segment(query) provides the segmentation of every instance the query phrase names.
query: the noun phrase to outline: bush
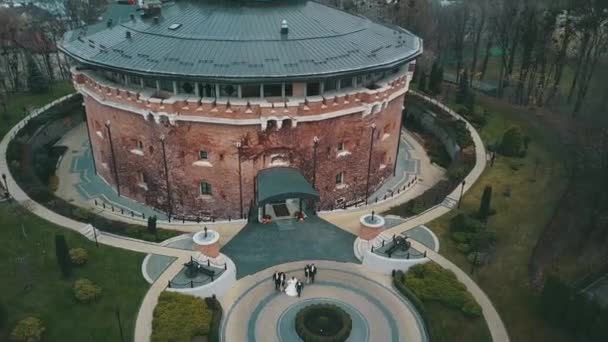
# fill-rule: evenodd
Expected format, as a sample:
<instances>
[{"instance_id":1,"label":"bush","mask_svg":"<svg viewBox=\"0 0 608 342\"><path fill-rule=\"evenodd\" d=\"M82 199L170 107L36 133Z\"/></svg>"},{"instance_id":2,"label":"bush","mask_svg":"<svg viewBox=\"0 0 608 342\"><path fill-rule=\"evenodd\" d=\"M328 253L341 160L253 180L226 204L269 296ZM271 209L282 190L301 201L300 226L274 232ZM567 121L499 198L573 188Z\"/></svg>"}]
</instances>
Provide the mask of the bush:
<instances>
[{"instance_id":1,"label":"bush","mask_svg":"<svg viewBox=\"0 0 608 342\"><path fill-rule=\"evenodd\" d=\"M155 342L168 341L185 341L190 342L194 336L205 336L209 334L210 324L212 317L212 312L203 299L188 295L172 292L164 291L159 297L158 303L153 312L152 331L151 341Z\"/></svg>"},{"instance_id":2,"label":"bush","mask_svg":"<svg viewBox=\"0 0 608 342\"><path fill-rule=\"evenodd\" d=\"M36 342L42 340L43 334L46 329L40 319L33 317L27 317L27 318L20 320L12 331L10 335L10 340L16 342Z\"/></svg>"},{"instance_id":3,"label":"bush","mask_svg":"<svg viewBox=\"0 0 608 342\"><path fill-rule=\"evenodd\" d=\"M461 243L456 246L456 247L459 251L466 254L467 253L471 250L471 246L469 244L465 243Z\"/></svg>"},{"instance_id":4,"label":"bush","mask_svg":"<svg viewBox=\"0 0 608 342\"><path fill-rule=\"evenodd\" d=\"M100 297L102 291L101 287L100 287L95 284L89 279L82 278L78 279L74 282L74 293L77 300L83 303L89 303L94 301Z\"/></svg>"},{"instance_id":5,"label":"bush","mask_svg":"<svg viewBox=\"0 0 608 342\"><path fill-rule=\"evenodd\" d=\"M402 282L419 298L424 302L429 301L438 302L448 307L457 309L467 315L476 317L481 315L481 309L467 289L456 277L452 271L444 269L436 263L428 262L429 263L420 264L413 266L403 275Z\"/></svg>"},{"instance_id":6,"label":"bush","mask_svg":"<svg viewBox=\"0 0 608 342\"><path fill-rule=\"evenodd\" d=\"M479 221L463 213L459 213L459 214L453 217L450 221L450 230L452 233L459 232L477 233L483 230L484 228L483 224Z\"/></svg>"},{"instance_id":7,"label":"bush","mask_svg":"<svg viewBox=\"0 0 608 342\"><path fill-rule=\"evenodd\" d=\"M85 264L88 260L88 254L86 250L82 248L73 248L69 250L70 258L73 264L76 265L80 266Z\"/></svg>"},{"instance_id":8,"label":"bush","mask_svg":"<svg viewBox=\"0 0 608 342\"><path fill-rule=\"evenodd\" d=\"M332 304L314 304L305 307L298 312L295 319L295 329L297 333L304 341L311 342L342 342L346 341L352 329L352 319L344 310L337 306ZM325 319L325 324L331 324L330 320L337 321L336 331L330 335L320 335L312 329L306 324L315 319L320 320Z\"/></svg>"},{"instance_id":9,"label":"bush","mask_svg":"<svg viewBox=\"0 0 608 342\"><path fill-rule=\"evenodd\" d=\"M521 156L523 149L523 135L521 130L518 126L513 126L506 131L503 136L500 146L499 152L503 155L513 157L517 157Z\"/></svg>"},{"instance_id":10,"label":"bush","mask_svg":"<svg viewBox=\"0 0 608 342\"><path fill-rule=\"evenodd\" d=\"M4 327L7 321L8 317L8 313L6 308L4 304L0 302L0 329Z\"/></svg>"},{"instance_id":11,"label":"bush","mask_svg":"<svg viewBox=\"0 0 608 342\"><path fill-rule=\"evenodd\" d=\"M451 233L451 237L455 242L460 244L469 242L471 238L472 233L459 231L457 232L455 232Z\"/></svg>"}]
</instances>

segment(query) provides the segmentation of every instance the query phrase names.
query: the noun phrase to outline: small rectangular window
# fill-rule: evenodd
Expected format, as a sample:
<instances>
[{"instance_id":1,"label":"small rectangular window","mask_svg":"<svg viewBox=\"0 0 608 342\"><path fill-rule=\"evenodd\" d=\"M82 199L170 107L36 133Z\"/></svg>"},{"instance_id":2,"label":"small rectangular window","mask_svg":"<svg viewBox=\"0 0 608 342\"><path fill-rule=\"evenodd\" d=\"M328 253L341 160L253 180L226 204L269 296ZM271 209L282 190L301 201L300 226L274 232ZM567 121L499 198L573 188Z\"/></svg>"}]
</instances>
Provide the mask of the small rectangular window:
<instances>
[{"instance_id":1,"label":"small rectangular window","mask_svg":"<svg viewBox=\"0 0 608 342\"><path fill-rule=\"evenodd\" d=\"M200 189L201 195L211 195L212 193L212 188L210 183L205 182L201 182L200 185Z\"/></svg>"},{"instance_id":2,"label":"small rectangular window","mask_svg":"<svg viewBox=\"0 0 608 342\"><path fill-rule=\"evenodd\" d=\"M143 142L139 140L137 142L137 147L139 150L143 150L144 146L143 147Z\"/></svg>"},{"instance_id":3,"label":"small rectangular window","mask_svg":"<svg viewBox=\"0 0 608 342\"><path fill-rule=\"evenodd\" d=\"M335 79L328 79L330 80L326 80L324 84L324 92L327 92L332 91L337 89L337 83Z\"/></svg>"},{"instance_id":4,"label":"small rectangular window","mask_svg":"<svg viewBox=\"0 0 608 342\"><path fill-rule=\"evenodd\" d=\"M285 86L285 96L288 97L293 96L293 85L291 83L287 83L283 86Z\"/></svg>"},{"instance_id":5,"label":"small rectangular window","mask_svg":"<svg viewBox=\"0 0 608 342\"><path fill-rule=\"evenodd\" d=\"M336 184L339 185L344 183L344 172L341 172L336 175Z\"/></svg>"},{"instance_id":6,"label":"small rectangular window","mask_svg":"<svg viewBox=\"0 0 608 342\"><path fill-rule=\"evenodd\" d=\"M260 86L261 85L258 84L254 85L241 85L241 96L244 98L259 98L261 95L260 90Z\"/></svg>"},{"instance_id":7,"label":"small rectangular window","mask_svg":"<svg viewBox=\"0 0 608 342\"><path fill-rule=\"evenodd\" d=\"M313 82L311 83L307 83L306 86L306 95L309 96L316 96L320 95L320 86L319 82Z\"/></svg>"},{"instance_id":8,"label":"small rectangular window","mask_svg":"<svg viewBox=\"0 0 608 342\"><path fill-rule=\"evenodd\" d=\"M199 85L199 89L201 93L201 97L209 97L214 98L216 97L216 93L215 84L202 83L200 84Z\"/></svg>"},{"instance_id":9,"label":"small rectangular window","mask_svg":"<svg viewBox=\"0 0 608 342\"><path fill-rule=\"evenodd\" d=\"M345 150L345 146L344 142L340 142L339 144L338 142L338 152L341 152Z\"/></svg>"},{"instance_id":10,"label":"small rectangular window","mask_svg":"<svg viewBox=\"0 0 608 342\"><path fill-rule=\"evenodd\" d=\"M147 88L151 88L156 89L156 81L154 79L148 78L144 78L144 86Z\"/></svg>"},{"instance_id":11,"label":"small rectangular window","mask_svg":"<svg viewBox=\"0 0 608 342\"><path fill-rule=\"evenodd\" d=\"M280 84L265 84L263 85L264 93L264 97L281 97L282 95L282 85Z\"/></svg>"},{"instance_id":12,"label":"small rectangular window","mask_svg":"<svg viewBox=\"0 0 608 342\"><path fill-rule=\"evenodd\" d=\"M351 77L347 77L349 78L344 78L340 80L340 88L343 89L351 88L353 85L353 78Z\"/></svg>"},{"instance_id":13,"label":"small rectangular window","mask_svg":"<svg viewBox=\"0 0 608 342\"><path fill-rule=\"evenodd\" d=\"M237 94L237 90L236 86L229 84L225 85L220 85L220 96L223 97L229 97L236 96Z\"/></svg>"},{"instance_id":14,"label":"small rectangular window","mask_svg":"<svg viewBox=\"0 0 608 342\"><path fill-rule=\"evenodd\" d=\"M145 184L149 183L147 181L147 177L145 173L143 172L139 172L138 175L138 179L139 183Z\"/></svg>"},{"instance_id":15,"label":"small rectangular window","mask_svg":"<svg viewBox=\"0 0 608 342\"><path fill-rule=\"evenodd\" d=\"M208 152L204 150L200 150L199 153L199 160L208 160Z\"/></svg>"},{"instance_id":16,"label":"small rectangular window","mask_svg":"<svg viewBox=\"0 0 608 342\"><path fill-rule=\"evenodd\" d=\"M172 92L174 91L173 86L173 81L167 80L161 80L160 83L160 89L168 92Z\"/></svg>"}]
</instances>

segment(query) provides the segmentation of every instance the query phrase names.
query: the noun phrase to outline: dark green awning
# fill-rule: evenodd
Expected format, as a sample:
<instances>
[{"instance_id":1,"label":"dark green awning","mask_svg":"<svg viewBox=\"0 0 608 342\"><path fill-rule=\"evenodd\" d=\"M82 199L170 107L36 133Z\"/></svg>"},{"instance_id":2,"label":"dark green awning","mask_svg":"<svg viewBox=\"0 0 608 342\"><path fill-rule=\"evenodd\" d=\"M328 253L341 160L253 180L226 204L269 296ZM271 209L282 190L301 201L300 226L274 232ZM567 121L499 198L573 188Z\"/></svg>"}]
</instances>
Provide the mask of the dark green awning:
<instances>
[{"instance_id":1,"label":"dark green awning","mask_svg":"<svg viewBox=\"0 0 608 342\"><path fill-rule=\"evenodd\" d=\"M263 205L269 203L280 202L290 198L296 198L318 200L319 194L296 168L285 167L278 167L261 170L257 176L257 192L256 196L258 205Z\"/></svg>"}]
</instances>

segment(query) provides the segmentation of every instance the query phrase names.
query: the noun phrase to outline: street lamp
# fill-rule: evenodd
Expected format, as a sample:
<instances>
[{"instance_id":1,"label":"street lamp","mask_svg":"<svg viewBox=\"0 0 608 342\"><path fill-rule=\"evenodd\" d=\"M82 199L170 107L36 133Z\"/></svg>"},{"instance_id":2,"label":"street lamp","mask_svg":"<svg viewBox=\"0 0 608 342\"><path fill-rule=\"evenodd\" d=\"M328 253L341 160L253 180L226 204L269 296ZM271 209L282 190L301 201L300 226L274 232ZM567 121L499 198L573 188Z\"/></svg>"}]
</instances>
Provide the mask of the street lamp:
<instances>
[{"instance_id":1,"label":"street lamp","mask_svg":"<svg viewBox=\"0 0 608 342\"><path fill-rule=\"evenodd\" d=\"M374 135L376 128L376 124L372 122L371 128L370 143L370 147L368 161L368 166L366 183L365 202L366 206L368 204L369 190L369 186L371 167L372 159L372 155L374 140Z\"/></svg>"},{"instance_id":2,"label":"street lamp","mask_svg":"<svg viewBox=\"0 0 608 342\"><path fill-rule=\"evenodd\" d=\"M242 143L240 140L236 142L237 151L238 165L239 185L239 189L240 203L239 201L240 209L240 213L241 217L244 217L243 207L243 203L242 182L242 174L241 157L242 147Z\"/></svg>"},{"instance_id":3,"label":"street lamp","mask_svg":"<svg viewBox=\"0 0 608 342\"><path fill-rule=\"evenodd\" d=\"M113 168L117 191L118 196L120 197L120 182L118 177L118 173L117 169L116 160L114 149L111 132L110 125L110 120L107 120L105 123L106 128L108 132L108 138L110 145L111 151L111 155Z\"/></svg>"},{"instance_id":4,"label":"street lamp","mask_svg":"<svg viewBox=\"0 0 608 342\"><path fill-rule=\"evenodd\" d=\"M315 187L316 183L316 172L317 150L319 142L319 138L316 136L314 136L313 139L313 179L312 184L313 188L317 188Z\"/></svg>"},{"instance_id":5,"label":"street lamp","mask_svg":"<svg viewBox=\"0 0 608 342\"><path fill-rule=\"evenodd\" d=\"M172 210L171 191L169 179L168 166L166 157L165 138L164 134L161 134L159 138L161 143L163 157L163 161L167 191L167 200L169 211L168 216L168 220L170 223L172 215Z\"/></svg>"},{"instance_id":6,"label":"street lamp","mask_svg":"<svg viewBox=\"0 0 608 342\"><path fill-rule=\"evenodd\" d=\"M458 202L458 210L460 207L461 203L464 190L464 189L466 182L464 179L462 182L462 185L460 195Z\"/></svg>"}]
</instances>

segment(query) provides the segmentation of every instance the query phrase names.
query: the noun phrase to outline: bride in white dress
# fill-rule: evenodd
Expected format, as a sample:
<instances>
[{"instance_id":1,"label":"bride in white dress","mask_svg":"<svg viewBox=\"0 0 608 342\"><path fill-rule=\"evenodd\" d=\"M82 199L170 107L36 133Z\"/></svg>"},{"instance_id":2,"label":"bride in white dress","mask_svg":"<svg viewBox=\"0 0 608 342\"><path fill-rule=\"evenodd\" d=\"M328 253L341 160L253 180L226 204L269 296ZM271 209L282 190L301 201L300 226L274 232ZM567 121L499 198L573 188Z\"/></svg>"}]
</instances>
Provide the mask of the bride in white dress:
<instances>
[{"instance_id":1,"label":"bride in white dress","mask_svg":"<svg viewBox=\"0 0 608 342\"><path fill-rule=\"evenodd\" d=\"M293 297L297 296L297 292L296 285L298 281L295 277L293 277L287 281L287 285L285 289L285 293L289 296Z\"/></svg>"}]
</instances>

